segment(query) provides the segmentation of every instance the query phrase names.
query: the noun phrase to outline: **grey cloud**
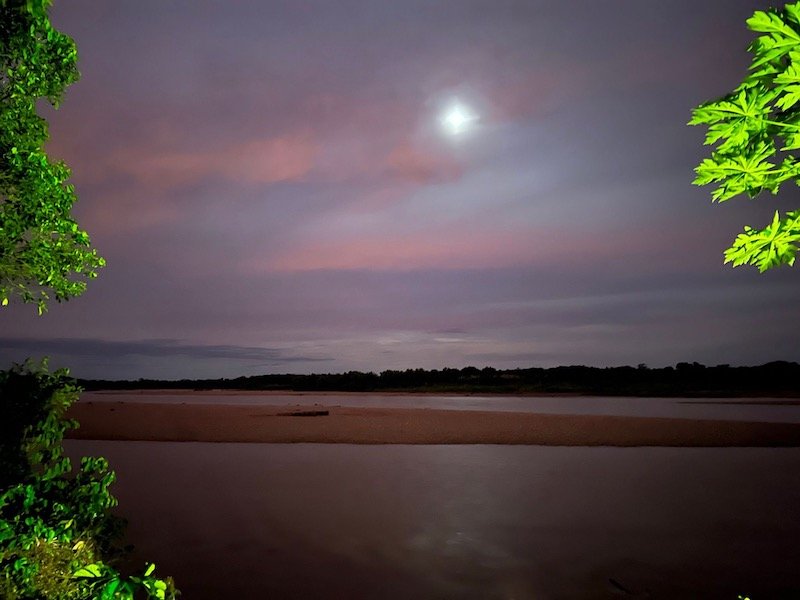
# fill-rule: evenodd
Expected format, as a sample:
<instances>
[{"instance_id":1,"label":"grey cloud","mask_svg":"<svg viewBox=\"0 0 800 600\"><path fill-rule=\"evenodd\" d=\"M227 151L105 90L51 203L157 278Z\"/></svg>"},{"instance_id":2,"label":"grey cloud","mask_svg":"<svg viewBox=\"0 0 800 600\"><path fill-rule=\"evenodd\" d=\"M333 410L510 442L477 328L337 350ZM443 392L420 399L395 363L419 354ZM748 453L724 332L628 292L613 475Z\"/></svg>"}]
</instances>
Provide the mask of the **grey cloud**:
<instances>
[{"instance_id":1,"label":"grey cloud","mask_svg":"<svg viewBox=\"0 0 800 600\"><path fill-rule=\"evenodd\" d=\"M518 366L524 364L531 366L538 366L544 364L551 364L556 360L562 358L558 354L551 352L488 352L484 353L468 353L463 356L471 366L494 366L498 368L506 368L509 363Z\"/></svg>"},{"instance_id":2,"label":"grey cloud","mask_svg":"<svg viewBox=\"0 0 800 600\"><path fill-rule=\"evenodd\" d=\"M233 359L241 361L257 361L270 364L327 361L332 359L326 358L289 355L281 349L228 345L205 345L189 344L174 340L164 339L156 340L118 341L91 339L70 339L64 338L48 339L0 338L0 348L29 353L86 356L97 356L105 359L132 356L140 356L164 358L180 356L201 359Z\"/></svg>"}]
</instances>

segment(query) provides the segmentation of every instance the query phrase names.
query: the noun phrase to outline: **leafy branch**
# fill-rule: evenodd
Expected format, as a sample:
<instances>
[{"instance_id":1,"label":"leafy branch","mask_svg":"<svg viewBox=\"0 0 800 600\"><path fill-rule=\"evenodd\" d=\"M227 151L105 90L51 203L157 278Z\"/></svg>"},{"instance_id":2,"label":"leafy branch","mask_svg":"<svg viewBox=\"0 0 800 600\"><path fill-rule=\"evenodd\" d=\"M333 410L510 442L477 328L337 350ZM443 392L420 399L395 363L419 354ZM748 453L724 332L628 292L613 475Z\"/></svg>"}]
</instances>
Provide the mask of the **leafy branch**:
<instances>
[{"instance_id":1,"label":"leafy branch","mask_svg":"<svg viewBox=\"0 0 800 600\"><path fill-rule=\"evenodd\" d=\"M733 92L719 99L704 103L694 109L689 125L705 125L709 127L703 144L715 147L710 158L705 158L695 169L694 185L718 184L711 194L713 201L722 202L741 194L753 197L766 190L776 195L782 184L789 180L800 181L800 162L790 151L800 149L800 2L788 4L781 10L757 11L747 22L748 28L762 34L747 48L753 55L750 73ZM737 266L744 264L756 265L761 272L782 264L793 265L800 238L799 212L788 213L782 220L777 211L772 223L760 231L747 226L725 253L725 262Z\"/></svg>"},{"instance_id":2,"label":"leafy branch","mask_svg":"<svg viewBox=\"0 0 800 600\"><path fill-rule=\"evenodd\" d=\"M725 251L725 263L731 262L734 267L743 264L751 264L757 266L760 272L781 264L793 265L797 248L796 244L800 239L800 211L795 211L788 213L786 219L781 220L776 210L772 223L762 230L754 230L747 225L744 229L744 233L738 235L731 248Z\"/></svg>"},{"instance_id":3,"label":"leafy branch","mask_svg":"<svg viewBox=\"0 0 800 600\"><path fill-rule=\"evenodd\" d=\"M82 294L86 286L84 279L93 277L105 263L90 246L89 236L79 228L70 213L76 197L73 187L66 183L71 173L64 163L50 160L43 148L48 137L47 122L36 114L36 101L43 97L57 108L65 89L80 77L76 67L77 52L73 39L52 27L47 12L50 0L0 0L0 153L0 306L6 306L13 295L25 302L35 302L41 315L52 296L57 302Z\"/></svg>"}]
</instances>

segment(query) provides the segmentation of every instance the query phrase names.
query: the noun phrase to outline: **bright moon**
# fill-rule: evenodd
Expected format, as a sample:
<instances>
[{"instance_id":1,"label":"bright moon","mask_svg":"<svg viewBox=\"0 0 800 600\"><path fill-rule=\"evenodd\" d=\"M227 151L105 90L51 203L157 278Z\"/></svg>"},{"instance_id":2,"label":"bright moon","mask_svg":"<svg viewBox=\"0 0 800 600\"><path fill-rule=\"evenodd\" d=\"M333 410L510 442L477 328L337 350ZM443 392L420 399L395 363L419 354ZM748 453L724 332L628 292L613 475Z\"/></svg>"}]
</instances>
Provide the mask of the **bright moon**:
<instances>
[{"instance_id":1,"label":"bright moon","mask_svg":"<svg viewBox=\"0 0 800 600\"><path fill-rule=\"evenodd\" d=\"M468 129L473 122L477 121L478 117L467 108L460 104L454 104L445 112L440 121L446 132L455 135L462 133Z\"/></svg>"}]
</instances>

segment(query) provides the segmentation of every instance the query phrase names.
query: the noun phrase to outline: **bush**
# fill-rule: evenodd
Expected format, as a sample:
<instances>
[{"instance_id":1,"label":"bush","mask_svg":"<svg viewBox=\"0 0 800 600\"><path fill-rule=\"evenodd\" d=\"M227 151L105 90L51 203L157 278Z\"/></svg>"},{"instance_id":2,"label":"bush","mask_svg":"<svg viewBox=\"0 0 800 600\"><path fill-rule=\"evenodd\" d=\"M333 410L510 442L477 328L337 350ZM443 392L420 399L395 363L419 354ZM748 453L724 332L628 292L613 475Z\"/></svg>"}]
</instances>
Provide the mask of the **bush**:
<instances>
[{"instance_id":1,"label":"bush","mask_svg":"<svg viewBox=\"0 0 800 600\"><path fill-rule=\"evenodd\" d=\"M153 576L153 565L148 565L140 576L123 576L116 567L126 553L119 547L125 522L109 512L118 503L108 490L115 477L105 459L83 457L75 474L69 459L63 455L62 442L66 429L77 427L77 422L65 418L65 413L80 393L65 369L49 373L45 360L39 365L29 362L0 373L0 597L9 600L73 600L99 598L103 600L144 598L173 599L178 595L171 578L158 579Z\"/></svg>"}]
</instances>

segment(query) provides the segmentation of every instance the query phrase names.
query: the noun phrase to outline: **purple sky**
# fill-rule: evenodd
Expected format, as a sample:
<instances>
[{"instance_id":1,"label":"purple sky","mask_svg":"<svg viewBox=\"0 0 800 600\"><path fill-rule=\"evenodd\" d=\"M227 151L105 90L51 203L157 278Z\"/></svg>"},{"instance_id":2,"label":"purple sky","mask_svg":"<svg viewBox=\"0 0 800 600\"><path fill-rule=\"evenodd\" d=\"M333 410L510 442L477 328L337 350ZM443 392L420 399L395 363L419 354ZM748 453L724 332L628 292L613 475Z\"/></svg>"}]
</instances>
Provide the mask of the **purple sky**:
<instances>
[{"instance_id":1,"label":"purple sky","mask_svg":"<svg viewBox=\"0 0 800 600\"><path fill-rule=\"evenodd\" d=\"M37 317L33 306L15 305L2 312L0 363L46 354L79 377L228 377L261 373L487 366L506 368L568 364L665 366L681 361L740 364L800 359L799 275L788 266L762 275L752 268L723 266L722 252L745 224L761 227L774 211L800 208L798 188L788 185L780 195L711 204L709 190L690 185L694 167L705 154L702 129L686 127L692 106L730 91L749 65L747 17L769 2L732 0L608 1L275 1L140 0L129 2L56 0L51 17L78 45L82 79L67 91L61 110L41 110L51 123L50 152L70 165L79 198L74 213L108 263L84 295ZM452 137L439 126L443 108L457 99L481 117L468 132Z\"/></svg>"}]
</instances>

